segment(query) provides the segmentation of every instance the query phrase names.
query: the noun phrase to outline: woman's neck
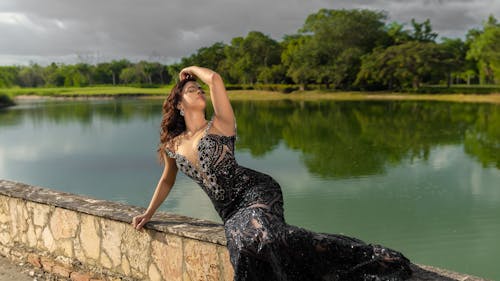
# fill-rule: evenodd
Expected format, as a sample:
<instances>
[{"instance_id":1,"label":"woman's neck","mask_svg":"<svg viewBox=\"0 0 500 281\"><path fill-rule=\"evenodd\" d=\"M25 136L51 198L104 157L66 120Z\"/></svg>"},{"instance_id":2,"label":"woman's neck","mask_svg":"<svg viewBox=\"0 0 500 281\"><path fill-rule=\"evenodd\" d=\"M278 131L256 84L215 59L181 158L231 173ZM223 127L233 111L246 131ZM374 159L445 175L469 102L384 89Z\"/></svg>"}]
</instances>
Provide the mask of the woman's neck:
<instances>
[{"instance_id":1,"label":"woman's neck","mask_svg":"<svg viewBox=\"0 0 500 281\"><path fill-rule=\"evenodd\" d=\"M188 135L192 135L199 131L199 130L207 124L204 114L202 111L196 111L185 115L186 132Z\"/></svg>"}]
</instances>

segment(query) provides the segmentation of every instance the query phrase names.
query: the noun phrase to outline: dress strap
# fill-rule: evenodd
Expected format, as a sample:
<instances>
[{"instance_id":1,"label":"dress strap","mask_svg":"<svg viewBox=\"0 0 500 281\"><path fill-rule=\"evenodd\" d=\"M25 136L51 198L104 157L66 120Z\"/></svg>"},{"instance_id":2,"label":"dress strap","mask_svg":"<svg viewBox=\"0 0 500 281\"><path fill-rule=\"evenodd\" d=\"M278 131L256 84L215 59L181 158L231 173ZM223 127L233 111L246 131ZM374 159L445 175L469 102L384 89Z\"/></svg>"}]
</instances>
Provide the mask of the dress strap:
<instances>
[{"instance_id":1,"label":"dress strap","mask_svg":"<svg viewBox=\"0 0 500 281\"><path fill-rule=\"evenodd\" d=\"M209 130L210 129L213 122L213 117L214 119L215 114L212 114L212 115L209 121L208 122L207 126L204 131L204 136L206 136Z\"/></svg>"},{"instance_id":2,"label":"dress strap","mask_svg":"<svg viewBox=\"0 0 500 281\"><path fill-rule=\"evenodd\" d=\"M175 158L175 153L170 150L169 148L165 148L165 150L167 154L170 158Z\"/></svg>"},{"instance_id":3,"label":"dress strap","mask_svg":"<svg viewBox=\"0 0 500 281\"><path fill-rule=\"evenodd\" d=\"M239 139L237 131L237 124L236 117L234 117L234 130L235 134L234 137L235 135L235 140L238 140Z\"/></svg>"}]
</instances>

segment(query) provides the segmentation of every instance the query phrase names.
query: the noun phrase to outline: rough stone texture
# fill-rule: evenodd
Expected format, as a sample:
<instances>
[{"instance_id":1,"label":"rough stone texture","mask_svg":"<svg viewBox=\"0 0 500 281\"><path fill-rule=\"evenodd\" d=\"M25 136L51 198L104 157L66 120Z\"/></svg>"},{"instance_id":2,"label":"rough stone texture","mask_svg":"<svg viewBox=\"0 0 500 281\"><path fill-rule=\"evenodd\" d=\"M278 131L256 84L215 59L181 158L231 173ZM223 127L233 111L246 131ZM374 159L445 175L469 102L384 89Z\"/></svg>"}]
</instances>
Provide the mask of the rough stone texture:
<instances>
[{"instance_id":1,"label":"rough stone texture","mask_svg":"<svg viewBox=\"0 0 500 281\"><path fill-rule=\"evenodd\" d=\"M108 268L108 269L113 267L112 262L109 256L105 253L101 253L100 258L101 256L100 263L103 267Z\"/></svg>"},{"instance_id":2,"label":"rough stone texture","mask_svg":"<svg viewBox=\"0 0 500 281\"><path fill-rule=\"evenodd\" d=\"M412 267L414 274L410 281L433 281L437 280L444 281L483 281L488 279L479 278L475 276L467 275L454 272L430 266L422 265L417 265L413 264Z\"/></svg>"},{"instance_id":3,"label":"rough stone texture","mask_svg":"<svg viewBox=\"0 0 500 281\"><path fill-rule=\"evenodd\" d=\"M122 241L121 240L123 233L125 230L125 224L121 223L110 220L104 220L102 223L102 248L107 255L110 259L112 264L110 268L120 266L121 262L121 245Z\"/></svg>"},{"instance_id":4,"label":"rough stone texture","mask_svg":"<svg viewBox=\"0 0 500 281\"><path fill-rule=\"evenodd\" d=\"M123 240L128 242L122 244L121 250L123 254L127 256L130 265L131 271L133 276L137 278L142 278L148 273L149 265L148 267L151 258L150 247L152 231L147 229L141 232L136 230L131 227L126 227L123 233Z\"/></svg>"},{"instance_id":5,"label":"rough stone texture","mask_svg":"<svg viewBox=\"0 0 500 281\"><path fill-rule=\"evenodd\" d=\"M79 223L79 219L76 212L59 208L56 208L53 213L50 219L50 228L54 239L58 240L62 238L71 238L75 237L76 230Z\"/></svg>"},{"instance_id":6,"label":"rough stone texture","mask_svg":"<svg viewBox=\"0 0 500 281\"><path fill-rule=\"evenodd\" d=\"M74 281L89 281L91 277L91 275L87 273L76 272L72 272L70 276L71 280Z\"/></svg>"},{"instance_id":7,"label":"rough stone texture","mask_svg":"<svg viewBox=\"0 0 500 281\"><path fill-rule=\"evenodd\" d=\"M33 221L34 225L42 227L43 226L47 224L49 212L50 212L50 209L46 207L48 205L33 203L35 202L28 202L27 204L32 211L33 215Z\"/></svg>"},{"instance_id":8,"label":"rough stone texture","mask_svg":"<svg viewBox=\"0 0 500 281\"><path fill-rule=\"evenodd\" d=\"M154 234L153 239L151 244L152 256L154 262L157 266L162 276L166 280L182 280L182 267L183 259L182 238L172 235L167 235L158 232Z\"/></svg>"},{"instance_id":9,"label":"rough stone texture","mask_svg":"<svg viewBox=\"0 0 500 281\"><path fill-rule=\"evenodd\" d=\"M201 243L197 241L190 239L184 239L184 243L185 257L184 255L185 268L191 280L218 280L221 275L218 258L216 245L212 243Z\"/></svg>"},{"instance_id":10,"label":"rough stone texture","mask_svg":"<svg viewBox=\"0 0 500 281\"><path fill-rule=\"evenodd\" d=\"M18 213L19 211L17 207L18 203L18 200L17 200L12 199L8 201L8 207L10 211L11 209L10 216L10 237L11 235L13 241L17 241L19 237L17 236L18 232L19 222L20 218L18 218Z\"/></svg>"},{"instance_id":11,"label":"rough stone texture","mask_svg":"<svg viewBox=\"0 0 500 281\"><path fill-rule=\"evenodd\" d=\"M157 268L154 264L151 264L149 268L148 276L151 281L161 281L163 280L161 275Z\"/></svg>"},{"instance_id":12,"label":"rough stone texture","mask_svg":"<svg viewBox=\"0 0 500 281\"><path fill-rule=\"evenodd\" d=\"M42 264L40 263L40 259L37 255L33 254L28 254L28 262L32 264L33 266L38 267L42 267Z\"/></svg>"},{"instance_id":13,"label":"rough stone texture","mask_svg":"<svg viewBox=\"0 0 500 281\"><path fill-rule=\"evenodd\" d=\"M0 179L0 253L15 261L20 261L38 271L40 277L48 273L47 280L104 280L108 281L163 280L195 281L204 280L232 281L234 274L226 246L223 225L214 222L162 212L157 212L151 221L147 223L142 231L137 231L130 226L133 216L145 212L144 208L67 193ZM485 280L480 278L457 273L428 266L413 265L416 274L411 280L421 281L434 280Z\"/></svg>"},{"instance_id":14,"label":"rough stone texture","mask_svg":"<svg viewBox=\"0 0 500 281\"><path fill-rule=\"evenodd\" d=\"M130 265L126 256L124 255L123 254L122 259L121 267L126 276L130 275Z\"/></svg>"},{"instance_id":15,"label":"rough stone texture","mask_svg":"<svg viewBox=\"0 0 500 281\"><path fill-rule=\"evenodd\" d=\"M28 226L27 237L28 241L28 245L31 247L36 247L38 240L38 238L35 232L35 227L33 224L29 224Z\"/></svg>"},{"instance_id":16,"label":"rough stone texture","mask_svg":"<svg viewBox=\"0 0 500 281\"><path fill-rule=\"evenodd\" d=\"M51 259L48 257L41 257L40 261L41 263L43 268L48 271L52 271L52 269L55 264L55 262Z\"/></svg>"},{"instance_id":17,"label":"rough stone texture","mask_svg":"<svg viewBox=\"0 0 500 281\"><path fill-rule=\"evenodd\" d=\"M10 214L8 204L7 197L1 197L0 200L0 223L3 224L10 222Z\"/></svg>"},{"instance_id":18,"label":"rough stone texture","mask_svg":"<svg viewBox=\"0 0 500 281\"><path fill-rule=\"evenodd\" d=\"M69 238L71 239L65 239L57 240L56 243L56 253L67 257L73 257L73 239Z\"/></svg>"},{"instance_id":19,"label":"rough stone texture","mask_svg":"<svg viewBox=\"0 0 500 281\"><path fill-rule=\"evenodd\" d=\"M218 247L219 262L222 269L224 280L225 281L233 281L234 271L232 265L230 261L229 253L225 247Z\"/></svg>"},{"instance_id":20,"label":"rough stone texture","mask_svg":"<svg viewBox=\"0 0 500 281\"><path fill-rule=\"evenodd\" d=\"M7 245L9 245L11 241L10 238L10 236L7 231L4 230L8 229L6 224L2 224L1 226L0 224L0 244Z\"/></svg>"},{"instance_id":21,"label":"rough stone texture","mask_svg":"<svg viewBox=\"0 0 500 281\"><path fill-rule=\"evenodd\" d=\"M64 277L69 278L71 271L71 270L66 267L58 265L54 265L52 272L60 276Z\"/></svg>"},{"instance_id":22,"label":"rough stone texture","mask_svg":"<svg viewBox=\"0 0 500 281\"><path fill-rule=\"evenodd\" d=\"M51 252L55 250L55 243L52 235L50 230L48 226L46 226L43 231L42 234L42 238L44 247L49 251L51 251Z\"/></svg>"},{"instance_id":23,"label":"rough stone texture","mask_svg":"<svg viewBox=\"0 0 500 281\"><path fill-rule=\"evenodd\" d=\"M97 225L94 217L86 214L82 214L81 219L81 225L80 229L79 240L81 245L81 249L84 253L86 257L96 260L98 260L100 251L100 238L98 234Z\"/></svg>"},{"instance_id":24,"label":"rough stone texture","mask_svg":"<svg viewBox=\"0 0 500 281\"><path fill-rule=\"evenodd\" d=\"M182 277L182 281L198 281L196 280L192 280L188 274L187 271L184 271Z\"/></svg>"}]
</instances>

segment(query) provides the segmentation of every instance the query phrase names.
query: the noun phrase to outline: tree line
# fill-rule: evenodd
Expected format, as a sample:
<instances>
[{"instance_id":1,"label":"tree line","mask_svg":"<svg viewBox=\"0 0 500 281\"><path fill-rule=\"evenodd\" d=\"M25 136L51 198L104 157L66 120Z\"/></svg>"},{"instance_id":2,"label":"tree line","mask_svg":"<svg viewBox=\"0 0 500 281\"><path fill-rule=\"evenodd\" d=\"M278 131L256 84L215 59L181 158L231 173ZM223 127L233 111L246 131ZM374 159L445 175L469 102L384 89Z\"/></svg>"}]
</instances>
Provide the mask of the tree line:
<instances>
[{"instance_id":1,"label":"tree line","mask_svg":"<svg viewBox=\"0 0 500 281\"><path fill-rule=\"evenodd\" d=\"M106 85L147 84L151 85L156 84L168 84L171 80L165 65L155 62L142 61L134 63L126 59L95 64L83 63L71 64L52 63L45 67L39 65L34 63L28 66L0 66L0 87L10 87L16 85L23 87L34 87L49 86L58 87L62 86L69 87L76 87L98 85Z\"/></svg>"},{"instance_id":2,"label":"tree line","mask_svg":"<svg viewBox=\"0 0 500 281\"><path fill-rule=\"evenodd\" d=\"M349 90L396 90L417 89L423 85L482 84L500 84L500 24L493 15L484 21L482 28L468 30L464 40L457 38L443 38L437 43L438 34L433 30L430 20L418 22L413 19L409 25L397 22L387 22L386 12L361 9L321 9L307 17L302 27L295 34L285 35L280 42L259 31L251 31L244 37L235 37L228 44L220 42L198 49L195 53L183 58L177 63L166 65L156 62L141 61L134 63L125 59L95 64L81 63L70 65L53 63L45 67L35 64L28 66L10 66L0 67L0 87L10 87L16 85L23 87L54 86L82 86L106 84L114 85L121 84L169 84L176 78L179 70L188 65L200 65L216 70L231 84L296 84L303 90L312 85L319 85L323 88Z\"/></svg>"}]
</instances>

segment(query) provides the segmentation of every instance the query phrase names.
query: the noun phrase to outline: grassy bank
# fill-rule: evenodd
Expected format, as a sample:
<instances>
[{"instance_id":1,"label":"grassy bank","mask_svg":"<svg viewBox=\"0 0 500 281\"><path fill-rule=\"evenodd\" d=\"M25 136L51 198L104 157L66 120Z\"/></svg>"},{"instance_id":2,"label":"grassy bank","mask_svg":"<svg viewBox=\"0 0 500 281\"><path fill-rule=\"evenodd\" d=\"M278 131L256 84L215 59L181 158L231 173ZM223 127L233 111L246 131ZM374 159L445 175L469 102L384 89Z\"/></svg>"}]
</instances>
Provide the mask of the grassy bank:
<instances>
[{"instance_id":1,"label":"grassy bank","mask_svg":"<svg viewBox=\"0 0 500 281\"><path fill-rule=\"evenodd\" d=\"M98 87L65 87L43 88L16 88L0 89L0 94L3 93L15 98L18 96L43 96L62 97L85 96L102 96L137 95L165 95L170 92L171 86L156 88L145 88L121 86L102 86Z\"/></svg>"},{"instance_id":2,"label":"grassy bank","mask_svg":"<svg viewBox=\"0 0 500 281\"><path fill-rule=\"evenodd\" d=\"M295 91L291 93L285 93L274 91L252 90L229 90L229 95L232 100L280 100L284 99L301 100L409 100L429 100L459 102L481 102L500 103L500 94L449 94L445 93L441 94L422 94L379 92L326 92L323 90L299 91ZM171 86L158 88L119 87L107 86L100 87L35 88L20 88L4 89L0 90L0 97L4 96L5 100L14 98L56 97L66 98L79 97L108 97L131 96L157 97L163 99L171 91Z\"/></svg>"},{"instance_id":3,"label":"grassy bank","mask_svg":"<svg viewBox=\"0 0 500 281\"><path fill-rule=\"evenodd\" d=\"M423 101L427 100L436 101L461 102L477 102L500 103L500 94L490 94L486 95L472 94L410 94L399 93L379 92L342 92L328 93L316 91L299 91L288 94L273 92L245 90L241 90L237 91L229 91L229 95L231 99L240 100L279 100L283 99L302 100L349 100L353 101L370 100L419 100Z\"/></svg>"},{"instance_id":4,"label":"grassy bank","mask_svg":"<svg viewBox=\"0 0 500 281\"><path fill-rule=\"evenodd\" d=\"M452 85L451 87L447 87L442 85L435 85L433 86L425 86L418 89L415 93L422 94L491 94L500 93L500 85Z\"/></svg>"}]
</instances>

